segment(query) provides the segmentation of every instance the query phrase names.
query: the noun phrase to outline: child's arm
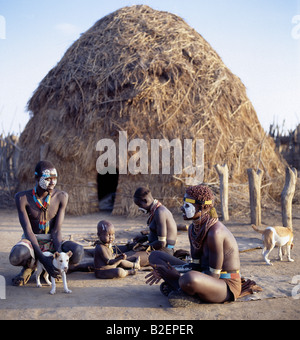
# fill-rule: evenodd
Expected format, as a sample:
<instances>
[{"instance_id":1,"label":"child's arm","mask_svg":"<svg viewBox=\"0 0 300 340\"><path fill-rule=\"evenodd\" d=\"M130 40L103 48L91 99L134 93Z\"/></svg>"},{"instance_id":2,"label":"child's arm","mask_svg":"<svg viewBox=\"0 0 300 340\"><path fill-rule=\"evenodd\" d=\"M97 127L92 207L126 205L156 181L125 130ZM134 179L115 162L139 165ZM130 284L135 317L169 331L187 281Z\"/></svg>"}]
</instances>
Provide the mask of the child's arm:
<instances>
[{"instance_id":1,"label":"child's arm","mask_svg":"<svg viewBox=\"0 0 300 340\"><path fill-rule=\"evenodd\" d=\"M107 265L115 265L116 267L120 265L120 264L126 257L126 255L124 254L120 255L119 255L115 258L111 258L113 259L108 260Z\"/></svg>"},{"instance_id":2,"label":"child's arm","mask_svg":"<svg viewBox=\"0 0 300 340\"><path fill-rule=\"evenodd\" d=\"M112 252L106 247L102 245L97 245L95 251L94 261L95 263L95 268L100 268L107 265L116 267L120 264L123 259L123 256L122 258L118 257L119 258L114 258Z\"/></svg>"}]
</instances>

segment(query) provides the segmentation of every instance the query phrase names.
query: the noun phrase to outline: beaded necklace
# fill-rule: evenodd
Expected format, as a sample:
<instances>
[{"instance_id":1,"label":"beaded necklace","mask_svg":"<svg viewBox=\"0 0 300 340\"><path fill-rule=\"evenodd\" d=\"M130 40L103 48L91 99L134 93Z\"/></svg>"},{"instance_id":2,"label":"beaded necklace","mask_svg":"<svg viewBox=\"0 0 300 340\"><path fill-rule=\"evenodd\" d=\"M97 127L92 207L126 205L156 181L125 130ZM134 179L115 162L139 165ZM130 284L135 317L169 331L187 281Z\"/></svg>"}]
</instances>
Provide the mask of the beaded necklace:
<instances>
[{"instance_id":1,"label":"beaded necklace","mask_svg":"<svg viewBox=\"0 0 300 340\"><path fill-rule=\"evenodd\" d=\"M32 193L34 201L39 209L41 209L40 219L39 224L39 229L45 231L45 234L48 234L50 229L50 225L48 220L47 219L47 211L50 205L51 197L50 192L47 196L43 203L37 196L36 188L35 186L32 192Z\"/></svg>"}]
</instances>

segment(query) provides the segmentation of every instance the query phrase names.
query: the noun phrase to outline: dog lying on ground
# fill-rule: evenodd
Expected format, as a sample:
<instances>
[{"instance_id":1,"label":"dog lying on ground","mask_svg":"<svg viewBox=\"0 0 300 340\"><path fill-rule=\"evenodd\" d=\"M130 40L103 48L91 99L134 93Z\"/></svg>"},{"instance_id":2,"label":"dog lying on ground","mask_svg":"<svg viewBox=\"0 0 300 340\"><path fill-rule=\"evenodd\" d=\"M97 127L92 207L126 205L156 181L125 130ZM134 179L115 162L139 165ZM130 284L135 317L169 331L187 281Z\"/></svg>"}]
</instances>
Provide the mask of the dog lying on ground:
<instances>
[{"instance_id":1,"label":"dog lying on ground","mask_svg":"<svg viewBox=\"0 0 300 340\"><path fill-rule=\"evenodd\" d=\"M73 255L71 251L67 252L69 253L65 253L61 252L61 253L57 252L53 255L53 254L49 252L45 252L44 255L48 257L53 256L53 265L55 267L59 270L60 274L62 277L64 289L65 293L72 293L72 291L68 289L66 275L66 273L68 269L69 262L69 258ZM47 284L52 287L50 294L53 295L56 293L56 285L55 280L52 276L51 279L51 283L49 280L49 275L46 270L44 276L44 277ZM36 275L36 279L37 287L42 287L41 283L40 282L40 276L42 272L45 268L44 267L41 263L42 262L38 261L37 266Z\"/></svg>"},{"instance_id":2,"label":"dog lying on ground","mask_svg":"<svg viewBox=\"0 0 300 340\"><path fill-rule=\"evenodd\" d=\"M252 228L257 232L263 235L262 239L264 244L264 248L262 254L265 260L268 265L272 265L268 257L271 252L275 246L279 246L279 260L281 261L283 260L282 256L285 255L285 248L287 252L288 262L295 262L291 257L290 252L293 247L293 233L291 228L281 227L269 227L262 231L258 229L255 225L252 225Z\"/></svg>"}]
</instances>

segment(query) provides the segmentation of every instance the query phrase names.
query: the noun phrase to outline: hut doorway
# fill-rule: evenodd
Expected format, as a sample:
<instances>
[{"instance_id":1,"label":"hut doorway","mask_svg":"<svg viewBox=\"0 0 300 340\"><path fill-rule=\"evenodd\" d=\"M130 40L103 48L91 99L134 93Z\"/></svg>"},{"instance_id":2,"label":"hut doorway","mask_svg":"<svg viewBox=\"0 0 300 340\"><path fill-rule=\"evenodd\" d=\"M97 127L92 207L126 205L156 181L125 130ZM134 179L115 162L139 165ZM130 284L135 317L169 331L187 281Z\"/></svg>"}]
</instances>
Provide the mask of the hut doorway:
<instances>
[{"instance_id":1,"label":"hut doorway","mask_svg":"<svg viewBox=\"0 0 300 340\"><path fill-rule=\"evenodd\" d=\"M119 172L117 168L117 174L108 174L102 175L98 174L97 177L98 197L99 203L99 207L100 211L113 211L116 193L118 185L119 176Z\"/></svg>"}]
</instances>

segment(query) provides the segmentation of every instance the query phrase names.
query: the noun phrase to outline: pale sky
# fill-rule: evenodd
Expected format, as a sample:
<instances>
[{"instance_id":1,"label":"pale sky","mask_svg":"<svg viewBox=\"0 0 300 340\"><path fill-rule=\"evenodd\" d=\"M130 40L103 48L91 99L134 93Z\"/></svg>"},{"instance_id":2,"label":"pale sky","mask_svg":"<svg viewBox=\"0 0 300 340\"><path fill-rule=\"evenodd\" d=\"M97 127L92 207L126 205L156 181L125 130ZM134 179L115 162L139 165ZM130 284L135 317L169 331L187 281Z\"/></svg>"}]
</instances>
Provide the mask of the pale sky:
<instances>
[{"instance_id":1,"label":"pale sky","mask_svg":"<svg viewBox=\"0 0 300 340\"><path fill-rule=\"evenodd\" d=\"M41 80L60 60L68 47L97 21L106 15L122 7L137 4L146 4L155 9L168 11L180 16L206 39L222 58L227 67L242 80L247 89L247 93L255 108L262 126L267 130L273 121L281 125L285 119L285 129L294 129L300 122L300 0L152 0L146 1L106 0L0 0L0 134L10 132L21 133L29 119L29 114L26 110L26 105Z\"/></svg>"}]
</instances>

